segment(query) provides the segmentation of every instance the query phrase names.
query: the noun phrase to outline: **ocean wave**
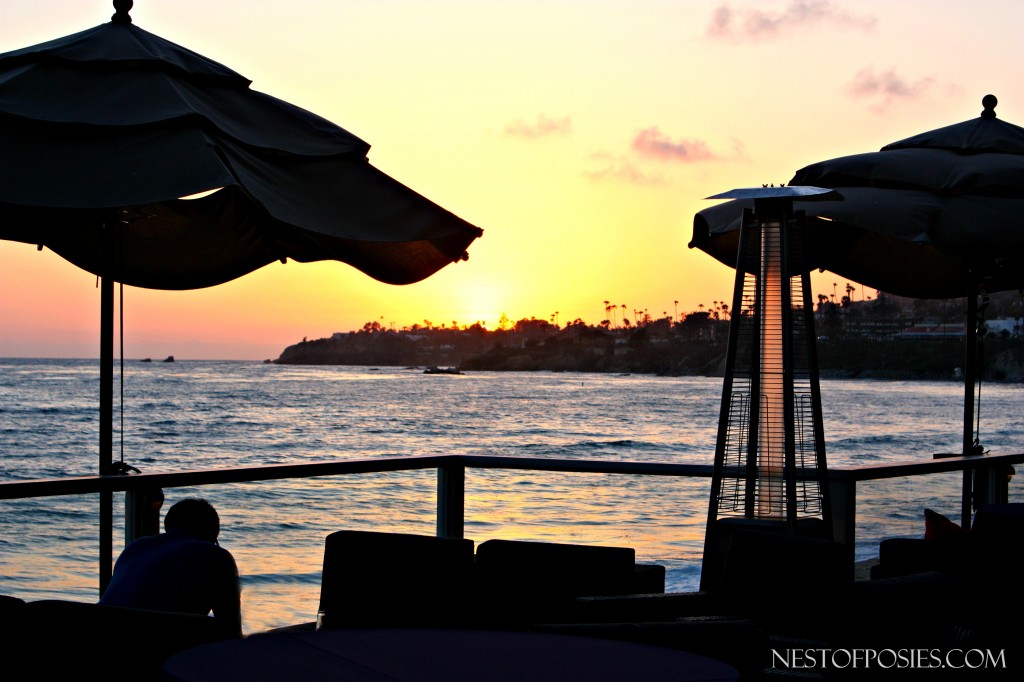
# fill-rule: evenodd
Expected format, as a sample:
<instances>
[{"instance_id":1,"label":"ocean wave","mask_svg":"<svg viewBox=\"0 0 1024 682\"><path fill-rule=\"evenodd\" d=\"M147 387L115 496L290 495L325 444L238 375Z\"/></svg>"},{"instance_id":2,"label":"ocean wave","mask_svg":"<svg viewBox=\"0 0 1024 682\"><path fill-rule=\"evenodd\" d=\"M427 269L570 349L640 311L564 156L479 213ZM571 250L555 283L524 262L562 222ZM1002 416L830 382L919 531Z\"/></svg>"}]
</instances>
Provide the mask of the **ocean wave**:
<instances>
[{"instance_id":1,"label":"ocean wave","mask_svg":"<svg viewBox=\"0 0 1024 682\"><path fill-rule=\"evenodd\" d=\"M597 448L597 449L626 447L635 448L641 448L649 444L628 439L626 440L594 441L592 440L582 441L574 445L574 447L585 448Z\"/></svg>"},{"instance_id":2,"label":"ocean wave","mask_svg":"<svg viewBox=\"0 0 1024 682\"><path fill-rule=\"evenodd\" d=\"M322 580L322 571L314 571L316 572L298 573L275 573L253 574L245 573L240 576L240 581L243 586L248 585L273 585L296 584L308 585L313 584L319 585Z\"/></svg>"}]
</instances>

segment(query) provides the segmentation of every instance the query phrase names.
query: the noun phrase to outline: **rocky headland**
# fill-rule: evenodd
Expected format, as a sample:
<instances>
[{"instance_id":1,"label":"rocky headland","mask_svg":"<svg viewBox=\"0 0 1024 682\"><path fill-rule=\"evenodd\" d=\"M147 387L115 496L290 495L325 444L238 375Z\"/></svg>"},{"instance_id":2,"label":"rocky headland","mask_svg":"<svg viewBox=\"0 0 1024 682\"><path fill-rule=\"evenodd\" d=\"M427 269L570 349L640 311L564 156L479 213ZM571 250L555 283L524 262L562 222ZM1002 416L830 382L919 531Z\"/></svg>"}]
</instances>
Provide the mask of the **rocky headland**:
<instances>
[{"instance_id":1,"label":"rocky headland","mask_svg":"<svg viewBox=\"0 0 1024 682\"><path fill-rule=\"evenodd\" d=\"M289 345L274 362L284 364L443 367L457 367L464 371L564 371L719 376L723 373L728 334L728 322L707 319L703 325L671 325L664 320L626 330L573 324L563 328L524 320L511 329L491 331L482 328L393 330L370 328ZM962 337L955 336L921 339L841 335L820 337L816 345L821 376L844 378L958 380L965 359ZM1024 342L1016 336L988 334L981 342L980 379L992 381L1024 382Z\"/></svg>"}]
</instances>

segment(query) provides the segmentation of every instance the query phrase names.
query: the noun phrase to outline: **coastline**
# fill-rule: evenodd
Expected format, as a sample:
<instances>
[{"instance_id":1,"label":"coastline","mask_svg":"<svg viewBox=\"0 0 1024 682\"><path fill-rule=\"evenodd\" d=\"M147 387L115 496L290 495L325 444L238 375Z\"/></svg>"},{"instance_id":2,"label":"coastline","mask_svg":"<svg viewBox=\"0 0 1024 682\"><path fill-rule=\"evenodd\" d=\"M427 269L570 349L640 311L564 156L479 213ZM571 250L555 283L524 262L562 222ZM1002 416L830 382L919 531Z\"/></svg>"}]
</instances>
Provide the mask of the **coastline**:
<instances>
[{"instance_id":1,"label":"coastline","mask_svg":"<svg viewBox=\"0 0 1024 682\"><path fill-rule=\"evenodd\" d=\"M591 325L578 318L565 324L533 317L513 321L503 314L497 329L488 329L483 322L434 326L430 321L399 328L372 321L357 330L291 344L268 364L446 367L482 371L550 371L645 374L663 376L722 376L730 331L732 311L720 301L712 308L657 318L636 311L618 318L605 301L610 318ZM822 295L815 310L816 360L821 377L958 381L965 362L964 352L966 299L916 300L879 293L875 300L828 299ZM978 381L1024 382L1024 336L1020 325L1023 299L1015 292L1002 292L986 297L986 320L978 340Z\"/></svg>"},{"instance_id":2,"label":"coastline","mask_svg":"<svg viewBox=\"0 0 1024 682\"><path fill-rule=\"evenodd\" d=\"M723 377L726 349L726 334L705 339L626 337L611 333L567 338L564 333L535 337L510 334L488 337L465 331L446 330L438 339L429 335L387 331L359 332L302 342L286 347L277 359L265 362L289 365L315 365L451 367L464 371L535 371ZM959 371L964 362L962 341L956 338L937 340L882 340L852 338L819 340L817 347L820 378L846 379L917 380L952 382L962 381ZM986 338L979 379L986 382L1024 383L1024 342L1018 338Z\"/></svg>"}]
</instances>

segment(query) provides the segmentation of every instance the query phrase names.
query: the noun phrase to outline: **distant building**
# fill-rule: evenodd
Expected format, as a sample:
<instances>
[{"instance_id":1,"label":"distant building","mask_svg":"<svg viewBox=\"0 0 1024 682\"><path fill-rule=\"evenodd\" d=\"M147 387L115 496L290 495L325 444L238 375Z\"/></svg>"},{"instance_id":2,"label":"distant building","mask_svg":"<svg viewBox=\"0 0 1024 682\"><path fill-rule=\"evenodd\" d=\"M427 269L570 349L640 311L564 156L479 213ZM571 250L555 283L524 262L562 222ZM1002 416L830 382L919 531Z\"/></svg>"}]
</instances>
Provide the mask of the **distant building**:
<instances>
[{"instance_id":1,"label":"distant building","mask_svg":"<svg viewBox=\"0 0 1024 682\"><path fill-rule=\"evenodd\" d=\"M986 320L985 324L988 334L999 334L1006 333L1014 337L1019 337L1022 333L1021 318L997 318L990 320Z\"/></svg>"},{"instance_id":2,"label":"distant building","mask_svg":"<svg viewBox=\"0 0 1024 682\"><path fill-rule=\"evenodd\" d=\"M965 325L961 323L948 323L925 322L905 328L897 334L895 338L908 339L940 339L961 338L965 337ZM984 321L988 335L996 335L1004 333L1015 337L1021 335L1021 322L1019 318L998 318Z\"/></svg>"},{"instance_id":3,"label":"distant building","mask_svg":"<svg viewBox=\"0 0 1024 682\"><path fill-rule=\"evenodd\" d=\"M937 340L952 339L957 338L962 339L965 335L965 324L929 323L926 322L905 328L894 336L899 339L928 340L928 339Z\"/></svg>"}]
</instances>

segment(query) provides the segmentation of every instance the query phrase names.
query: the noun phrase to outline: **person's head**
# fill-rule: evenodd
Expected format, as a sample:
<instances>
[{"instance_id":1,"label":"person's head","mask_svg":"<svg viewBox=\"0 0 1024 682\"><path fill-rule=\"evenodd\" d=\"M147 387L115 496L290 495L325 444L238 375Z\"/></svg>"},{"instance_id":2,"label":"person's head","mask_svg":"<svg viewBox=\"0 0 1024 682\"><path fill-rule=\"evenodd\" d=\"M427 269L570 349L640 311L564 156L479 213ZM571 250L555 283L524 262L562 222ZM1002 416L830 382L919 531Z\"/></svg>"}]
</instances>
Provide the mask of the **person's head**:
<instances>
[{"instance_id":1,"label":"person's head","mask_svg":"<svg viewBox=\"0 0 1024 682\"><path fill-rule=\"evenodd\" d=\"M198 498L186 498L174 504L166 513L164 521L165 531L182 531L198 539L210 542L216 542L219 532L219 517L214 507L204 499Z\"/></svg>"}]
</instances>

